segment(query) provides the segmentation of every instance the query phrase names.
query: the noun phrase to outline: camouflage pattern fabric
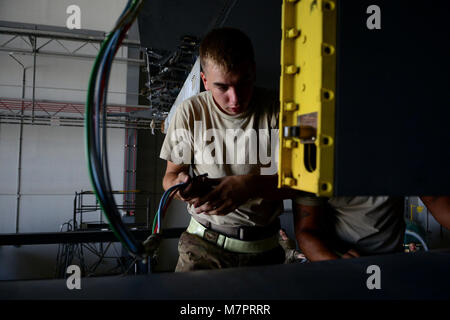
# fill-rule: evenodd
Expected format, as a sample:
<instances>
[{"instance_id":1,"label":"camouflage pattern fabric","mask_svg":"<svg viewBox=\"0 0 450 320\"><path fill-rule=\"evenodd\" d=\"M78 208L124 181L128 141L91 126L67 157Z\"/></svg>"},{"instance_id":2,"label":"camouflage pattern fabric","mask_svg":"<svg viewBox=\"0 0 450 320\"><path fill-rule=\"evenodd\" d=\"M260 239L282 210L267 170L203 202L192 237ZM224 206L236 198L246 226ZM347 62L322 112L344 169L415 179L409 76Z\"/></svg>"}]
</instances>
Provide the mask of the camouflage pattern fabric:
<instances>
[{"instance_id":1,"label":"camouflage pattern fabric","mask_svg":"<svg viewBox=\"0 0 450 320\"><path fill-rule=\"evenodd\" d=\"M224 250L213 243L184 231L180 237L178 245L179 257L175 272L184 272L196 270L217 269L236 267L264 265L275 264L282 264L285 259L285 253L282 247L279 246L269 251L258 253L237 253Z\"/></svg>"},{"instance_id":2,"label":"camouflage pattern fabric","mask_svg":"<svg viewBox=\"0 0 450 320\"><path fill-rule=\"evenodd\" d=\"M296 245L295 241L287 237L287 236L284 232L284 238L280 230L279 240L279 244L283 249L285 253L285 258L284 262L285 264L301 262L302 263L306 262L306 258L305 257L300 251L296 249Z\"/></svg>"}]
</instances>

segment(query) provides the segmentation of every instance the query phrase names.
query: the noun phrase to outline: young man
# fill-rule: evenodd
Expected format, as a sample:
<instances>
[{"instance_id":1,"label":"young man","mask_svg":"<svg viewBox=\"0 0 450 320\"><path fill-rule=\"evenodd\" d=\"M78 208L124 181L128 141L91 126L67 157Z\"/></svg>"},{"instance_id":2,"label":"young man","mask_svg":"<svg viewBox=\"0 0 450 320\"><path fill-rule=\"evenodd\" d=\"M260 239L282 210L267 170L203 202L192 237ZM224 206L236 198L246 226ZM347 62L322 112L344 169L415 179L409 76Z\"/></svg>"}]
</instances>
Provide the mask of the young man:
<instances>
[{"instance_id":1,"label":"young man","mask_svg":"<svg viewBox=\"0 0 450 320\"><path fill-rule=\"evenodd\" d=\"M294 209L294 222L296 237L300 248L308 260L313 261L329 260L341 258L352 258L366 255L385 254L403 251L403 243L405 227L404 218L404 197L374 196L338 197L326 199L304 196L296 197ZM443 196L441 197L420 197L424 203L439 223L450 230L450 197Z\"/></svg>"},{"instance_id":2,"label":"young man","mask_svg":"<svg viewBox=\"0 0 450 320\"><path fill-rule=\"evenodd\" d=\"M205 37L200 46L201 76L206 91L183 102L178 108L170 124L160 155L168 163L163 182L164 190L183 182L190 182L189 170L198 175L208 174L208 178L196 180L177 194L177 198L187 202L188 212L192 215L189 227L181 236L179 242L179 258L176 271L183 271L280 263L284 261L284 252L278 243L279 215L282 211L282 199L293 197L294 191L277 188L277 177L275 173L267 174L267 166L274 165L265 156L278 152L272 143L278 139L276 131L279 108L278 96L255 88L255 63L252 44L249 38L239 30L228 28L214 29Z\"/></svg>"}]
</instances>

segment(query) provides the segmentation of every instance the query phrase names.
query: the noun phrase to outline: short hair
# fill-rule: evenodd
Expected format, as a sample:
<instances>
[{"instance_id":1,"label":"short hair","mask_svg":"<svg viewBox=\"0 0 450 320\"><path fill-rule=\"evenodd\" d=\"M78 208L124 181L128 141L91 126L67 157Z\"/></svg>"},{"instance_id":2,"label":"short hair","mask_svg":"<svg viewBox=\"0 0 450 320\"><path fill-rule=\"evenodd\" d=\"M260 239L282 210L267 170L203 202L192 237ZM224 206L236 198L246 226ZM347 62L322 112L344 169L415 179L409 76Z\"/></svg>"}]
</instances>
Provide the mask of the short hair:
<instances>
[{"instance_id":1,"label":"short hair","mask_svg":"<svg viewBox=\"0 0 450 320\"><path fill-rule=\"evenodd\" d=\"M236 71L245 64L253 64L255 63L253 46L250 39L246 34L239 30L234 28L225 27L223 28L214 29L207 34L202 41L200 47L200 62L203 70L205 70L206 61L209 60L223 68L227 71Z\"/></svg>"}]
</instances>

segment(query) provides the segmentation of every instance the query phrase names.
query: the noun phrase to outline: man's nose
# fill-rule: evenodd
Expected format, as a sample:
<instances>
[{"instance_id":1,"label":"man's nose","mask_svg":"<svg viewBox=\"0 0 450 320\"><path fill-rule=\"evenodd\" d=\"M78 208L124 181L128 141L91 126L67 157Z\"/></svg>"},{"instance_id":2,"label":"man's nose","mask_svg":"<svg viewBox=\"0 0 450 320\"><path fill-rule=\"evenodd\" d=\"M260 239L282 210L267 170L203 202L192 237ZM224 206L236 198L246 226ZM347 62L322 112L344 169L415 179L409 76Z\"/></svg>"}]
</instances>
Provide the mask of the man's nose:
<instances>
[{"instance_id":1,"label":"man's nose","mask_svg":"<svg viewBox=\"0 0 450 320\"><path fill-rule=\"evenodd\" d=\"M235 105L238 104L239 101L239 99L240 101L238 92L235 87L231 87L230 86L228 96L229 94L229 100L231 105Z\"/></svg>"}]
</instances>

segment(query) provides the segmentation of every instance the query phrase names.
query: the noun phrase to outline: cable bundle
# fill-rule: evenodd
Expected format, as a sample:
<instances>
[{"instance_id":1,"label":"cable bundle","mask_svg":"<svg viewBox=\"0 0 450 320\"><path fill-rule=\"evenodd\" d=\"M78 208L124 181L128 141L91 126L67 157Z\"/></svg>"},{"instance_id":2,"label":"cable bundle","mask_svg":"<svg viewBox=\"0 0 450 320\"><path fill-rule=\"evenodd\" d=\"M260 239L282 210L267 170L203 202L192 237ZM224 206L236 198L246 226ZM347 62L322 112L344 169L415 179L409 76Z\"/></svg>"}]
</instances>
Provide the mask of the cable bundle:
<instances>
[{"instance_id":1,"label":"cable bundle","mask_svg":"<svg viewBox=\"0 0 450 320\"><path fill-rule=\"evenodd\" d=\"M193 183L197 185L197 188L202 185L203 190L197 190L197 192L205 193L205 187L209 188L205 180L208 175L207 173L199 175L197 175L193 171L193 176L189 182L184 183L180 183L169 188L165 191L160 201L157 213L155 216L152 230L153 230L152 234L160 233L161 227L161 215L164 217L168 207L169 207L170 203L177 191L186 188L189 184Z\"/></svg>"},{"instance_id":2,"label":"cable bundle","mask_svg":"<svg viewBox=\"0 0 450 320\"><path fill-rule=\"evenodd\" d=\"M178 190L187 185L187 183L181 183L171 187L165 191L160 201L159 205L158 210L155 216L152 229L153 230L152 234L160 233L161 231L161 216L164 217L168 207L169 207L171 201Z\"/></svg>"},{"instance_id":3,"label":"cable bundle","mask_svg":"<svg viewBox=\"0 0 450 320\"><path fill-rule=\"evenodd\" d=\"M143 3L143 0L129 0L117 23L101 45L99 53L94 63L89 82L85 113L85 140L86 154L90 178L96 196L113 232L117 237L133 255L141 258L145 258L145 252L143 244L136 241L133 235L127 230L122 222L112 191L108 165L108 160L106 148L107 140L106 120L107 116L106 107L106 95L112 62L116 53L126 34L136 17ZM102 112L102 131L100 124L100 112Z\"/></svg>"}]
</instances>

